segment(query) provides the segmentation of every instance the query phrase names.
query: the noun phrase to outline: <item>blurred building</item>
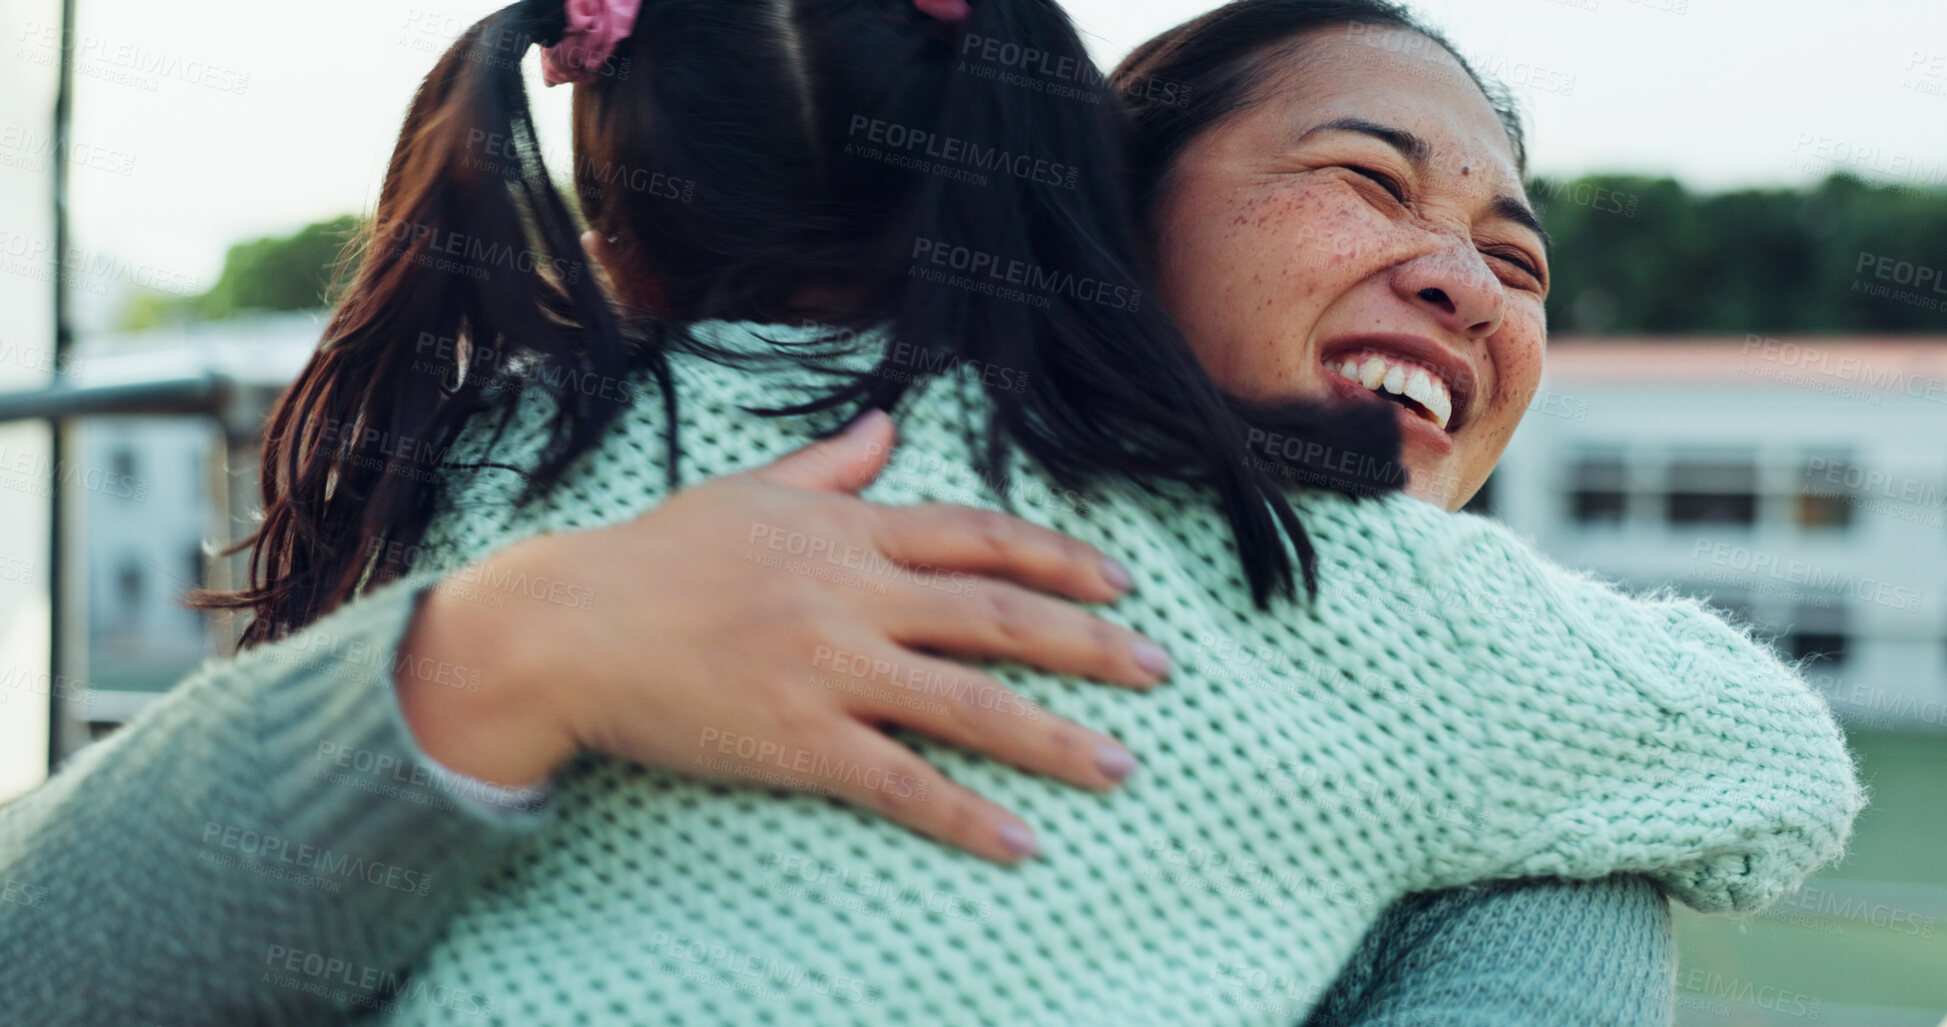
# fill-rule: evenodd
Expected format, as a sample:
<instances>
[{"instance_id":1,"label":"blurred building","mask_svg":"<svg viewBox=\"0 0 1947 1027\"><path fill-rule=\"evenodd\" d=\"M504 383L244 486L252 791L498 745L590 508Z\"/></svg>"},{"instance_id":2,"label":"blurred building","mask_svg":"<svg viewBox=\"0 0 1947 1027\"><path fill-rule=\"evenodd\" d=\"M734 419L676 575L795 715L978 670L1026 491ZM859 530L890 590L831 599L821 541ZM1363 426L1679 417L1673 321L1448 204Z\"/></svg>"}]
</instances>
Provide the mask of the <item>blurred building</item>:
<instances>
[{"instance_id":1,"label":"blurred building","mask_svg":"<svg viewBox=\"0 0 1947 1027\"><path fill-rule=\"evenodd\" d=\"M203 542L210 532L209 479L212 428L189 418L117 417L92 419L81 427L82 459L102 482L113 476L113 486L88 491L88 558L86 570L90 683L93 688L110 691L161 691L212 651L206 639L200 615L179 601L185 590L203 584Z\"/></svg>"},{"instance_id":2,"label":"blurred building","mask_svg":"<svg viewBox=\"0 0 1947 1027\"><path fill-rule=\"evenodd\" d=\"M1708 598L1773 638L1788 656L1808 658L1807 672L1855 727L1947 728L1947 339L1779 339L1751 336L1741 339L1562 339L1551 343L1546 379L1491 483L1487 503L1493 513L1529 536L1550 556L1640 588L1667 587Z\"/></svg>"},{"instance_id":3,"label":"blurred building","mask_svg":"<svg viewBox=\"0 0 1947 1027\"><path fill-rule=\"evenodd\" d=\"M80 484L86 515L87 681L97 694L90 713L105 722L124 719L221 648L203 615L182 602L187 590L207 584L214 550L251 529L251 524L232 524L228 491L233 477L216 458L226 444L222 428L211 418L191 416L101 416L81 421L76 465L67 471ZM87 335L67 375L78 386L217 373L243 391L253 384L288 382L316 346L322 328L317 313L251 315L139 333Z\"/></svg>"}]
</instances>

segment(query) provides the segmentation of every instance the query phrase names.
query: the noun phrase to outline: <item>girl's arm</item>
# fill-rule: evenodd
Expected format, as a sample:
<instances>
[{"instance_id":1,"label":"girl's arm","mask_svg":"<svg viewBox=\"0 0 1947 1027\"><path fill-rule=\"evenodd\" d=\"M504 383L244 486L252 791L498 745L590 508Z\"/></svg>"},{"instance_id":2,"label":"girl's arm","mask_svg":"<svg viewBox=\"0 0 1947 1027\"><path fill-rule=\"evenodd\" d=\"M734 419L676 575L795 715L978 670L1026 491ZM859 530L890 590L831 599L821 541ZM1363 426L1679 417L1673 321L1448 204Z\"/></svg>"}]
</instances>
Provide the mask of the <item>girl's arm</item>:
<instances>
[{"instance_id":1,"label":"girl's arm","mask_svg":"<svg viewBox=\"0 0 1947 1027\"><path fill-rule=\"evenodd\" d=\"M729 524L743 540L751 524L834 537L861 514L821 522L835 496L819 495L821 468L871 479L864 443L890 448L889 423L876 433L810 447L758 473L711 481L684 494L680 551L655 549L644 519L605 530L636 548L600 544L595 531L568 533L505 549L520 567L466 560L460 543L434 544L413 577L378 588L288 638L201 670L105 741L83 751L41 788L0 809L0 1019L39 1024L335 1023L400 986L446 988L465 1001L463 982L406 981L404 974L500 857L548 821L528 803L498 810L474 781L446 778L432 762L492 784L523 785L547 778L578 740L551 730L559 709L589 709L589 723L643 737L687 714L718 740L759 737L781 714L788 723L771 733L819 757L861 760L874 744L905 754L917 779L939 772L870 726L871 697L817 684L808 671L845 684L852 663L835 652L895 652L889 634L933 625L1003 637L991 619L1011 605L867 600L872 595L742 563L678 570L706 552L689 541ZM1021 582L1106 600L1115 593L1100 552L1013 519L977 511L874 508L885 545L907 536L967 549L929 562L976 593L1026 594ZM938 693L928 697L969 747L1088 786L1108 788L1120 777L1089 746L1095 734L1037 709ZM1003 654L1038 666L1141 683L1130 635L1049 596L1037 596L1033 631L1013 633ZM981 852L1009 856L988 825L1009 815L968 792L944 790L880 811ZM650 633L647 579L673 585L682 629ZM664 764L683 771L701 736L684 728ZM706 601L727 619L725 629L686 635ZM579 550L598 568L570 566L541 555L549 544ZM559 654L532 663L537 639L570 642ZM820 671L816 636L842 640ZM598 656L621 659L621 672L588 672ZM439 629L483 619L497 632ZM870 537L857 539L884 566L892 561ZM983 651L942 636L942 651ZM524 533L482 529L499 544ZM797 674L760 674L783 659ZM570 702L577 688L614 689ZM859 688L888 690L867 674Z\"/></svg>"},{"instance_id":2,"label":"girl's arm","mask_svg":"<svg viewBox=\"0 0 1947 1027\"><path fill-rule=\"evenodd\" d=\"M1621 875L1596 881L1530 879L1412 895L1391 907L1370 932L1305 1027L1556 1027L1565 1023L1593 1027L1652 1027L1670 1024L1673 1014L1674 947L1667 899L1645 878Z\"/></svg>"}]
</instances>

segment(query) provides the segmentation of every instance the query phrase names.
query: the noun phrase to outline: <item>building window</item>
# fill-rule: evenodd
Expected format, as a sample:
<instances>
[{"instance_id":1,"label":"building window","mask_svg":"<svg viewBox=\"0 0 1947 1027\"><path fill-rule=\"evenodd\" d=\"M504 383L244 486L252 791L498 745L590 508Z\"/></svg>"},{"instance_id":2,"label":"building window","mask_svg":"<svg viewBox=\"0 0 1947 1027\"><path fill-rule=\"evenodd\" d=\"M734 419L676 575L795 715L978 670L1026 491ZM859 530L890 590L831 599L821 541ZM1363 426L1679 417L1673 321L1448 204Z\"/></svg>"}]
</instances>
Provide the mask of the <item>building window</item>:
<instances>
[{"instance_id":1,"label":"building window","mask_svg":"<svg viewBox=\"0 0 1947 1027\"><path fill-rule=\"evenodd\" d=\"M1849 637L1846 610L1842 602L1834 600L1797 603L1793 609L1791 627L1780 641L1790 657L1795 660L1809 659L1822 667L1836 667L1844 664L1848 655Z\"/></svg>"},{"instance_id":2,"label":"building window","mask_svg":"<svg viewBox=\"0 0 1947 1027\"><path fill-rule=\"evenodd\" d=\"M111 459L113 473L124 483L131 481L136 477L136 457L133 449L126 445L120 445L112 452Z\"/></svg>"},{"instance_id":3,"label":"building window","mask_svg":"<svg viewBox=\"0 0 1947 1027\"><path fill-rule=\"evenodd\" d=\"M1570 469L1569 498L1571 518L1578 524L1617 524L1623 520L1626 510L1626 465L1620 452L1589 452L1578 455Z\"/></svg>"},{"instance_id":4,"label":"building window","mask_svg":"<svg viewBox=\"0 0 1947 1027\"><path fill-rule=\"evenodd\" d=\"M1849 454L1809 454L1804 460L1794 507L1795 522L1802 528L1813 530L1840 530L1851 526L1853 510L1853 482L1863 480L1862 473L1853 463Z\"/></svg>"},{"instance_id":5,"label":"building window","mask_svg":"<svg viewBox=\"0 0 1947 1027\"><path fill-rule=\"evenodd\" d=\"M143 569L137 561L130 559L123 561L117 569L116 578L117 597L125 618L131 619L135 617L141 603L144 587Z\"/></svg>"},{"instance_id":6,"label":"building window","mask_svg":"<svg viewBox=\"0 0 1947 1027\"><path fill-rule=\"evenodd\" d=\"M1795 520L1800 527L1814 530L1841 529L1849 527L1851 523L1852 504L1849 498L1841 495L1801 492L1796 499Z\"/></svg>"},{"instance_id":7,"label":"building window","mask_svg":"<svg viewBox=\"0 0 1947 1027\"><path fill-rule=\"evenodd\" d=\"M1758 509L1757 469L1754 461L1748 458L1734 459L1680 457L1670 465L1668 475L1668 519L1672 525L1724 525L1747 526L1755 523Z\"/></svg>"}]
</instances>

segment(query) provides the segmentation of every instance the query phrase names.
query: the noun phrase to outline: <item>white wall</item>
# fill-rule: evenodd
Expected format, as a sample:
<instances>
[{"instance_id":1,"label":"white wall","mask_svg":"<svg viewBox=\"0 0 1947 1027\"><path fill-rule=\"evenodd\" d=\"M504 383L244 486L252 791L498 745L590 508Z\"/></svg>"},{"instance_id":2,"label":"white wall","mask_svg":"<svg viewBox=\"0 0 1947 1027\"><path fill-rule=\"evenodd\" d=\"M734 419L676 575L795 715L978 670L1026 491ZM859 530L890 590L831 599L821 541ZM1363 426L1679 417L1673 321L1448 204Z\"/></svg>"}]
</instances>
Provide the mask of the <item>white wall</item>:
<instances>
[{"instance_id":1,"label":"white wall","mask_svg":"<svg viewBox=\"0 0 1947 1027\"><path fill-rule=\"evenodd\" d=\"M1558 559L1640 586L1711 583L1729 590L1756 591L1774 613L1789 608L1797 597L1832 590L1844 595L1852 646L1843 667L1809 674L1835 694L1835 705L1874 724L1947 729L1947 445L1947 403L1892 391L1825 392L1791 385L1677 381L1624 383L1556 376L1542 389L1549 406L1532 408L1496 474L1496 514ZM1705 445L1749 448L1782 489L1796 489L1804 453L1848 448L1862 471L1883 476L1858 494L1848 528L1812 530L1796 525L1789 501L1763 499L1754 526L1675 527L1656 517L1598 529L1575 524L1567 511L1567 472L1579 445L1620 443L1654 466L1679 449ZM1844 472L1835 472L1834 491L1843 487Z\"/></svg>"}]
</instances>

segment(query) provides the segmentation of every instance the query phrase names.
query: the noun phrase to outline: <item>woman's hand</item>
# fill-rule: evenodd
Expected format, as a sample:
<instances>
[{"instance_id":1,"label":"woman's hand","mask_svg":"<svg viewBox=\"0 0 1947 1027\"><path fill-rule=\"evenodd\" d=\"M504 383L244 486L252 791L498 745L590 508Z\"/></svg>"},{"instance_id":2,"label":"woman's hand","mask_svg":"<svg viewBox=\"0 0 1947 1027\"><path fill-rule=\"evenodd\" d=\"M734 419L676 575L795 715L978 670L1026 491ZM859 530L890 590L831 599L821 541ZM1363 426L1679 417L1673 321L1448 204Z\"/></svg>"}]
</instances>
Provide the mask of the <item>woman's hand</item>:
<instances>
[{"instance_id":1,"label":"woman's hand","mask_svg":"<svg viewBox=\"0 0 1947 1027\"><path fill-rule=\"evenodd\" d=\"M836 438L807 447L758 471L716 479L680 493L639 519L616 527L530 538L483 562L467 580L545 580L593 602L572 605L518 594L503 606L489 606L437 588L428 594L404 645L402 668L447 663L495 669L478 692L465 692L401 673L398 690L408 721L429 755L458 771L512 786L540 780L581 747L707 779L758 783L838 796L975 854L1007 863L1038 850L1033 834L1018 818L954 783L881 728L896 723L1085 788L1110 788L1136 764L1114 740L1047 713L989 677L934 654L1017 661L1053 671L1146 689L1166 677L1169 662L1160 648L1071 604L1114 600L1130 585L1127 571L1088 545L1006 515L954 506L881 507L854 496L880 473L895 440L891 419L873 412Z\"/></svg>"}]
</instances>

